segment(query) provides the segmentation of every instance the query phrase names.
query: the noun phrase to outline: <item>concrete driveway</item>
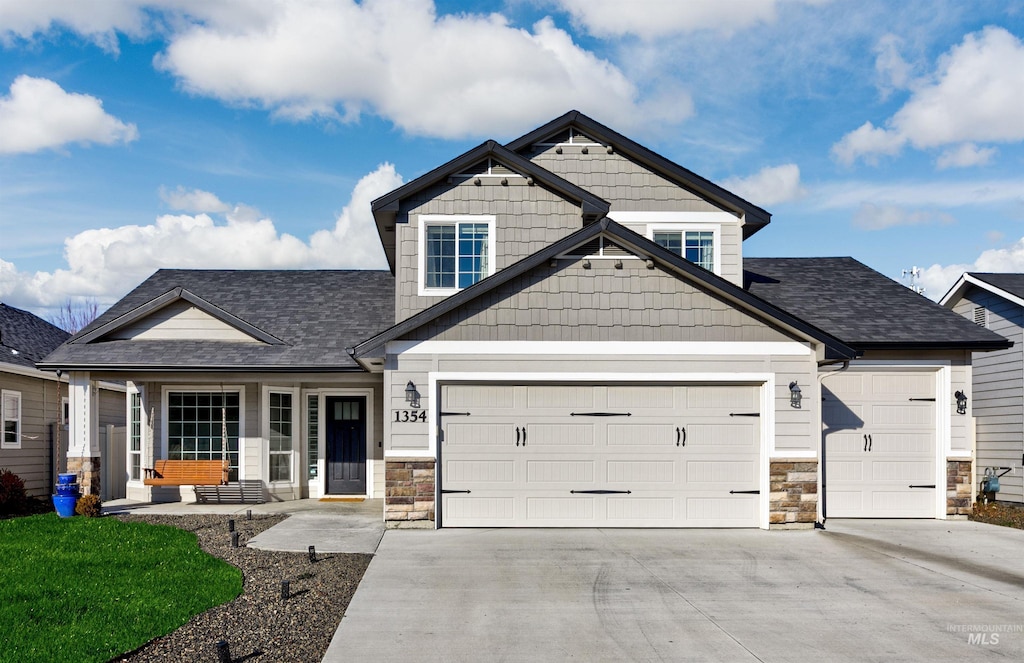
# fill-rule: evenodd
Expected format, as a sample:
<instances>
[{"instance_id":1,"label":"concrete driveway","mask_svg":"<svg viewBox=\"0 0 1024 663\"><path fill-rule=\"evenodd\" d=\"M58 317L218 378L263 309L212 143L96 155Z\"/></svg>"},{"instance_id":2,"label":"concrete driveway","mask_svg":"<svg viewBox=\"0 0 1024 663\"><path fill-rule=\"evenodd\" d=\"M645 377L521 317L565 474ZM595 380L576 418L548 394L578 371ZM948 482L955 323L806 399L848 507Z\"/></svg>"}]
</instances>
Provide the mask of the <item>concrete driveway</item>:
<instances>
[{"instance_id":1,"label":"concrete driveway","mask_svg":"<svg viewBox=\"0 0 1024 663\"><path fill-rule=\"evenodd\" d=\"M1024 532L964 521L831 521L825 531L691 530L493 530L387 531L326 655L324 661L779 661L1020 660L1024 655Z\"/></svg>"}]
</instances>

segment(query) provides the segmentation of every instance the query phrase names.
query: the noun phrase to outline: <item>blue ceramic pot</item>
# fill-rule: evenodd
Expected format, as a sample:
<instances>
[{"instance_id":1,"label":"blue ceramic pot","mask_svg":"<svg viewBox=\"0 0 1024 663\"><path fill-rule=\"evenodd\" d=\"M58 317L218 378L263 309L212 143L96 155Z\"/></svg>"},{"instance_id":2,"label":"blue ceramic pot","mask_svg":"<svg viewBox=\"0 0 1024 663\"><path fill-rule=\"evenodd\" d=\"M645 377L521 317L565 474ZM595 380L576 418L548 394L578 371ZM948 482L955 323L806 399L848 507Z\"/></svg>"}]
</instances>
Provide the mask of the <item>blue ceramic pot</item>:
<instances>
[{"instance_id":1,"label":"blue ceramic pot","mask_svg":"<svg viewBox=\"0 0 1024 663\"><path fill-rule=\"evenodd\" d=\"M77 495L64 495L56 494L51 497L56 511L61 518L67 518L75 515L75 507L78 499Z\"/></svg>"}]
</instances>

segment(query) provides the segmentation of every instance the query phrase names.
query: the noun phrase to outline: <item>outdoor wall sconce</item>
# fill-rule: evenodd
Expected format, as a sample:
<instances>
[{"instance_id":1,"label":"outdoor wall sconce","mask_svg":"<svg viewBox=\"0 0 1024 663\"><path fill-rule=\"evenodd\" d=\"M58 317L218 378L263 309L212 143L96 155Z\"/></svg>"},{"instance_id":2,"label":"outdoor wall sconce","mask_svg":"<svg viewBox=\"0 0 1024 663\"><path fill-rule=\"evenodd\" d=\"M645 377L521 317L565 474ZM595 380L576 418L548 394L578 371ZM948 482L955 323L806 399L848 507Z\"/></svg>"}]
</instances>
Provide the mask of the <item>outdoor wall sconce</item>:
<instances>
[{"instance_id":1,"label":"outdoor wall sconce","mask_svg":"<svg viewBox=\"0 0 1024 663\"><path fill-rule=\"evenodd\" d=\"M412 408L420 408L420 395L415 384L410 379L405 390L405 399L407 403L409 403Z\"/></svg>"},{"instance_id":2,"label":"outdoor wall sconce","mask_svg":"<svg viewBox=\"0 0 1024 663\"><path fill-rule=\"evenodd\" d=\"M802 396L800 387L796 381L792 381L789 385L790 395L790 404L792 408L801 409L801 404Z\"/></svg>"},{"instance_id":3,"label":"outdoor wall sconce","mask_svg":"<svg viewBox=\"0 0 1024 663\"><path fill-rule=\"evenodd\" d=\"M959 390L955 392L955 396L957 403L957 413L961 415L965 415L967 410L968 396L962 391Z\"/></svg>"}]
</instances>

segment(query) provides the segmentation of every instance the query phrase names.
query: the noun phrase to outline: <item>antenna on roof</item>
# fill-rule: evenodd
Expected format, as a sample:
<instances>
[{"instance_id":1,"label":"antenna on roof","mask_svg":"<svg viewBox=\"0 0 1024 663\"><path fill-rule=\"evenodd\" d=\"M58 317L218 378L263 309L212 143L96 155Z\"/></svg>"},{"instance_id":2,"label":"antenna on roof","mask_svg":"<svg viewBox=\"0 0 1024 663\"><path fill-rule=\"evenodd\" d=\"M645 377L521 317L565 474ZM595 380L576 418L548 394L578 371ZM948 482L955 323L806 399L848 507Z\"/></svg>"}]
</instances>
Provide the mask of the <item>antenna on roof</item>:
<instances>
[{"instance_id":1,"label":"antenna on roof","mask_svg":"<svg viewBox=\"0 0 1024 663\"><path fill-rule=\"evenodd\" d=\"M906 279L909 275L909 283L908 287L916 293L923 295L925 291L925 288L917 283L917 282L921 275L921 269L914 265L911 269L902 269L902 278Z\"/></svg>"}]
</instances>

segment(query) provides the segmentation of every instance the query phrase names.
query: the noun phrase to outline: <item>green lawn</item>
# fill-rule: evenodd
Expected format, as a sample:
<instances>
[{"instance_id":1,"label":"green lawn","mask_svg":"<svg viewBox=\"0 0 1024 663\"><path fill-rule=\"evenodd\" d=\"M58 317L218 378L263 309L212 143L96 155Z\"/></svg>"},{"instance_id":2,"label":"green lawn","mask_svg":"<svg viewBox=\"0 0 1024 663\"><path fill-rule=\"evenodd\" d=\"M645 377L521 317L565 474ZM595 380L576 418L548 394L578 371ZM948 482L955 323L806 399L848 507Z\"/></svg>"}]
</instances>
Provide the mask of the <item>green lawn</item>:
<instances>
[{"instance_id":1,"label":"green lawn","mask_svg":"<svg viewBox=\"0 0 1024 663\"><path fill-rule=\"evenodd\" d=\"M105 661L182 626L192 616L237 597L242 590L240 570L200 550L195 535L172 527L123 522L112 518L58 518L55 513L0 521L0 661Z\"/></svg>"}]
</instances>

